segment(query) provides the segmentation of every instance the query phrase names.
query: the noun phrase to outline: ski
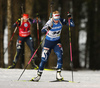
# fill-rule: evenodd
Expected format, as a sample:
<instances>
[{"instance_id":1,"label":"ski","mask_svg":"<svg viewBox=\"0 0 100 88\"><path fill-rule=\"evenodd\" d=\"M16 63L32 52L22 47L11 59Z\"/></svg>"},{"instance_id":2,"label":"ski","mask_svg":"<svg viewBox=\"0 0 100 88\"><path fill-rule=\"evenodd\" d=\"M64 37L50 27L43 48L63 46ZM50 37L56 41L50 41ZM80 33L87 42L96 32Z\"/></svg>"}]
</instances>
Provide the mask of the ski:
<instances>
[{"instance_id":1,"label":"ski","mask_svg":"<svg viewBox=\"0 0 100 88\"><path fill-rule=\"evenodd\" d=\"M51 82L66 82L75 83L79 83L81 82L77 82L66 80L54 80L52 81L48 81Z\"/></svg>"},{"instance_id":2,"label":"ski","mask_svg":"<svg viewBox=\"0 0 100 88\"><path fill-rule=\"evenodd\" d=\"M47 82L45 81L38 81L26 80L20 80L18 81L25 82Z\"/></svg>"},{"instance_id":3,"label":"ski","mask_svg":"<svg viewBox=\"0 0 100 88\"><path fill-rule=\"evenodd\" d=\"M71 82L67 80L52 80L54 81L49 81L52 82Z\"/></svg>"},{"instance_id":4,"label":"ski","mask_svg":"<svg viewBox=\"0 0 100 88\"><path fill-rule=\"evenodd\" d=\"M21 80L19 81L26 82L64 82L75 83L79 83L81 82L77 82L66 80L58 80L46 81L38 81L26 80Z\"/></svg>"}]
</instances>

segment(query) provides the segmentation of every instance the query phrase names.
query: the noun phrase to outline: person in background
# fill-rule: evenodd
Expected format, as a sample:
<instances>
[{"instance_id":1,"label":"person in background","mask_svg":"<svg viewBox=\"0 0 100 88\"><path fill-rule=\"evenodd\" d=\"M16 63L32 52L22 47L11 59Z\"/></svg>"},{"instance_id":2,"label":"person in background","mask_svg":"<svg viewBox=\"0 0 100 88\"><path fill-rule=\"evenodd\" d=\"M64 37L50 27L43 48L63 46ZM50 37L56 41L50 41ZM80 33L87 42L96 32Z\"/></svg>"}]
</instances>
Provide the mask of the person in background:
<instances>
[{"instance_id":1,"label":"person in background","mask_svg":"<svg viewBox=\"0 0 100 88\"><path fill-rule=\"evenodd\" d=\"M23 14L21 19L18 19L13 25L13 27L18 27L19 29L19 34L16 45L16 53L14 57L13 64L14 65L8 66L8 69L15 68L17 62L22 49L22 47L25 41L26 43L30 49L31 51L31 58L34 52L34 45L33 40L31 36L30 29L30 27L33 22L33 21L31 18L30 19L28 14ZM32 61L33 59L32 63L32 67L33 65L35 68L39 68L38 67L36 64L35 66L34 59L33 57Z\"/></svg>"},{"instance_id":2,"label":"person in background","mask_svg":"<svg viewBox=\"0 0 100 88\"><path fill-rule=\"evenodd\" d=\"M62 78L61 73L63 62L62 55L63 57L63 50L60 39L60 36L62 28L63 25L67 25L67 26L69 25L67 20L65 19L60 18L60 13L58 11L54 11L53 14L52 18L47 21L47 22L42 29L42 33L43 32L47 33L45 40L44 46L42 50L41 60L38 71L37 72L37 77L32 78L31 81L39 81L43 72L44 68L45 65L47 61L52 49L53 49L55 53L57 56L57 66L56 79L59 80L63 80L63 76ZM73 27L75 26L73 21L71 17L71 14L68 14L68 19L70 19L70 26Z\"/></svg>"}]
</instances>

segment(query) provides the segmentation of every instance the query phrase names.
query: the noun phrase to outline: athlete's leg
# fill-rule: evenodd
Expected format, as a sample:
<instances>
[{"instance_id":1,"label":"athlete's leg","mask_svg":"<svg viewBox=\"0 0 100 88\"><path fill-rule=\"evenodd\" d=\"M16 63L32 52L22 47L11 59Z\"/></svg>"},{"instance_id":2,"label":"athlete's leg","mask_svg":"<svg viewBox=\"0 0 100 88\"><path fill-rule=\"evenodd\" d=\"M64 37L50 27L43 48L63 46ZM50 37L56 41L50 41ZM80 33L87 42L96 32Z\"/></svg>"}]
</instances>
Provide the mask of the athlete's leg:
<instances>
[{"instance_id":1,"label":"athlete's leg","mask_svg":"<svg viewBox=\"0 0 100 88\"><path fill-rule=\"evenodd\" d=\"M31 36L30 36L25 39L25 40L27 44L31 51L31 58L34 52L34 44L33 40Z\"/></svg>"},{"instance_id":2,"label":"athlete's leg","mask_svg":"<svg viewBox=\"0 0 100 88\"><path fill-rule=\"evenodd\" d=\"M18 39L16 45L16 50L17 48L16 53L14 57L14 62L17 63L19 56L20 55L23 43L22 40Z\"/></svg>"},{"instance_id":3,"label":"athlete's leg","mask_svg":"<svg viewBox=\"0 0 100 88\"><path fill-rule=\"evenodd\" d=\"M63 62L62 58L63 54L63 50L61 44L62 43L58 43L54 48L54 51L57 56L57 69L61 69L62 67Z\"/></svg>"},{"instance_id":4,"label":"athlete's leg","mask_svg":"<svg viewBox=\"0 0 100 88\"><path fill-rule=\"evenodd\" d=\"M33 81L39 81L43 72L44 67L47 61L51 51L51 49L53 45L51 44L54 44L50 42L52 41L45 40L44 46L42 50L41 60L37 74L37 77L30 79Z\"/></svg>"},{"instance_id":5,"label":"athlete's leg","mask_svg":"<svg viewBox=\"0 0 100 88\"><path fill-rule=\"evenodd\" d=\"M39 71L43 71L45 65L47 61L51 51L49 48L44 47L42 51L41 62L39 66Z\"/></svg>"},{"instance_id":6,"label":"athlete's leg","mask_svg":"<svg viewBox=\"0 0 100 88\"><path fill-rule=\"evenodd\" d=\"M50 52L50 49L45 47L44 47L42 51L41 64L40 62L39 68L37 73L37 77L31 79L31 81L39 81L43 72L44 67L46 62L47 62Z\"/></svg>"},{"instance_id":7,"label":"athlete's leg","mask_svg":"<svg viewBox=\"0 0 100 88\"><path fill-rule=\"evenodd\" d=\"M58 59L57 60L57 68L56 79L59 80L63 80L63 77L61 75L61 70L63 62L62 57L63 53L63 49L62 48L61 43L59 43L54 47L54 51L56 54Z\"/></svg>"},{"instance_id":8,"label":"athlete's leg","mask_svg":"<svg viewBox=\"0 0 100 88\"><path fill-rule=\"evenodd\" d=\"M19 56L20 55L23 43L23 39L25 39L19 36L16 44L16 53L14 57L13 64L14 65L8 66L8 69L14 68L15 67L18 60Z\"/></svg>"},{"instance_id":9,"label":"athlete's leg","mask_svg":"<svg viewBox=\"0 0 100 88\"><path fill-rule=\"evenodd\" d=\"M34 44L33 40L31 36L28 36L25 40L27 44L31 51L31 58L33 56L34 50ZM33 67L31 68L38 69L38 67L35 63L35 57L33 57L31 62L32 66Z\"/></svg>"}]
</instances>

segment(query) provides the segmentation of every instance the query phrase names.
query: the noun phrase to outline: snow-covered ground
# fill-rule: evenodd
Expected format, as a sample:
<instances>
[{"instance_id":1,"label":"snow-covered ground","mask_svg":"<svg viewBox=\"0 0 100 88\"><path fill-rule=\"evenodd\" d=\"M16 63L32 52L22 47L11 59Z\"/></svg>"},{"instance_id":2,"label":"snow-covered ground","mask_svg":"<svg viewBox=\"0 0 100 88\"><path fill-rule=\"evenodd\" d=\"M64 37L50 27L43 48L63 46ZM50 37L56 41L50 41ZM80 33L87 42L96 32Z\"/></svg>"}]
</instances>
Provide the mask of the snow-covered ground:
<instances>
[{"instance_id":1,"label":"snow-covered ground","mask_svg":"<svg viewBox=\"0 0 100 88\"><path fill-rule=\"evenodd\" d=\"M37 70L31 70L33 69L27 70L25 70L24 74L22 76L19 81L17 81L23 70L24 69L4 69L0 68L0 88L100 88L100 71L95 71L87 70L74 71L74 81L75 83L63 82L48 82L54 80L55 80L56 76L56 71L54 70L49 70L51 71L44 70L43 74L41 78L40 82L35 82L21 81L24 80L30 80L31 78L36 76L37 72ZM64 79L68 80L72 80L72 76L71 72L72 71L62 70L62 75L64 78ZM76 82L81 82L79 83Z\"/></svg>"}]
</instances>

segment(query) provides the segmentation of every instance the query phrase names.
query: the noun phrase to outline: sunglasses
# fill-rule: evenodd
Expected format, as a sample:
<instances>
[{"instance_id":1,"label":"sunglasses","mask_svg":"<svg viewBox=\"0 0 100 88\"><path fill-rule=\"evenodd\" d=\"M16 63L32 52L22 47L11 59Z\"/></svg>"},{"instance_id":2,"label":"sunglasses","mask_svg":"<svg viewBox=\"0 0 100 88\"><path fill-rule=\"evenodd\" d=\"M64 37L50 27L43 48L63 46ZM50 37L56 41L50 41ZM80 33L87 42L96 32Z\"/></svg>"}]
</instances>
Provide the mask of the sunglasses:
<instances>
[{"instance_id":1,"label":"sunglasses","mask_svg":"<svg viewBox=\"0 0 100 88\"><path fill-rule=\"evenodd\" d=\"M54 19L55 21L59 21L59 19Z\"/></svg>"}]
</instances>

